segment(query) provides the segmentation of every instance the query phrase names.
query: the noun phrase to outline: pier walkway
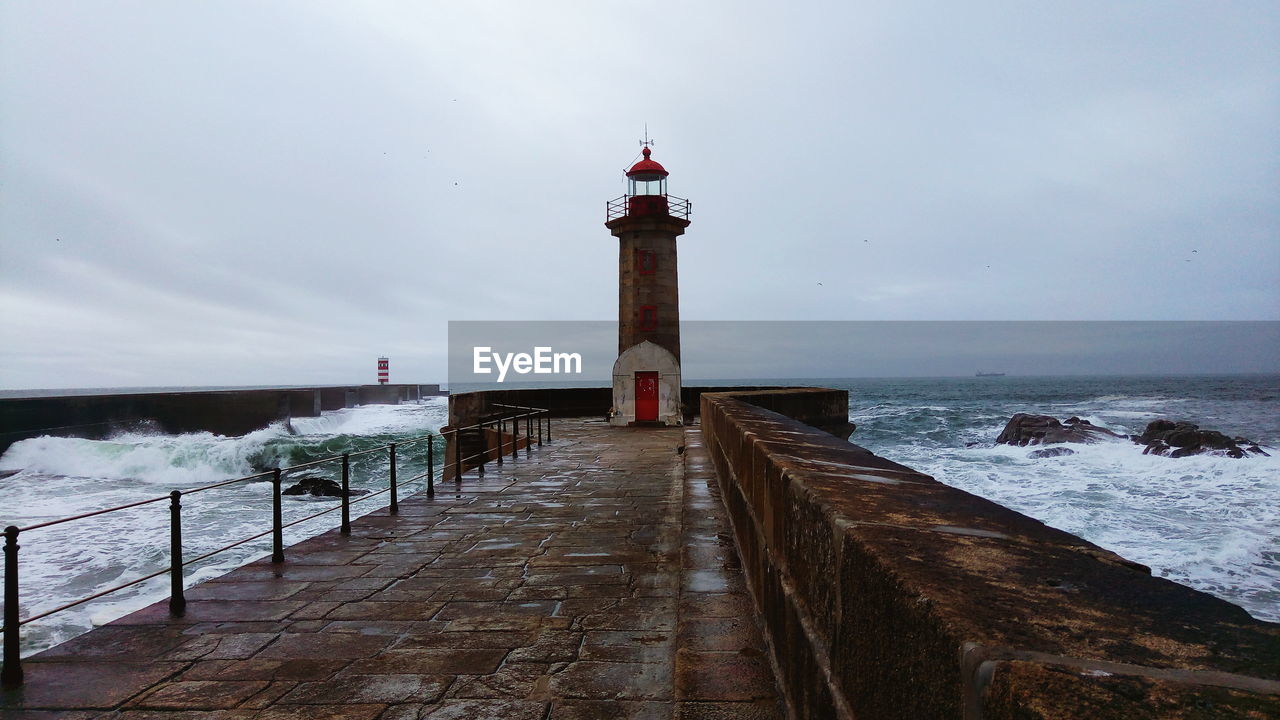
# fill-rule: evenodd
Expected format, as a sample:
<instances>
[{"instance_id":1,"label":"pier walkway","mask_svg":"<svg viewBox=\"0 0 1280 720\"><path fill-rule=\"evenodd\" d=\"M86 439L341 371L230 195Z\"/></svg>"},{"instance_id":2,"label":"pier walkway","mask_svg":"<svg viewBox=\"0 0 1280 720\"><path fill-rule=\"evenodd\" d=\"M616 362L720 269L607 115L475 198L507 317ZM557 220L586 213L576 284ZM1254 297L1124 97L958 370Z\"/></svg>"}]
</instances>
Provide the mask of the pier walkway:
<instances>
[{"instance_id":1,"label":"pier walkway","mask_svg":"<svg viewBox=\"0 0 1280 720\"><path fill-rule=\"evenodd\" d=\"M207 718L211 720L344 719L408 720L453 718L658 720L780 719L776 686L698 428L615 429L595 420L557 420L555 442L497 468L491 463L482 479L469 472L460 485L442 481L433 500L421 495L401 501L398 516L379 511L355 521L350 537L335 530L289 548L281 566L264 559L188 590L185 616L172 619L163 601L25 660L26 685L0 695L3 718Z\"/></svg>"}]
</instances>

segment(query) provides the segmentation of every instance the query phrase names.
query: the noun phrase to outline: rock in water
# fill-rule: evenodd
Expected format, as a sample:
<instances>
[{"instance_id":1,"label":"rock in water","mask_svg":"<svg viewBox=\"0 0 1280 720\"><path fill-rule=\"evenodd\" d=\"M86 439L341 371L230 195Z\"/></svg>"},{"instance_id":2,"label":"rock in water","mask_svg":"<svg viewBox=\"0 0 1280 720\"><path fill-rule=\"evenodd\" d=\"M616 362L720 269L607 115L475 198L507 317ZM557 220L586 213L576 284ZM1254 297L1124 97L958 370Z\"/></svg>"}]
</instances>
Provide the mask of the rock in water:
<instances>
[{"instance_id":1,"label":"rock in water","mask_svg":"<svg viewBox=\"0 0 1280 720\"><path fill-rule=\"evenodd\" d=\"M342 497L342 488L338 482L326 478L309 476L300 478L296 484L283 491L282 495L308 495L326 497ZM366 495L368 491L352 489L349 492L350 496Z\"/></svg>"},{"instance_id":2,"label":"rock in water","mask_svg":"<svg viewBox=\"0 0 1280 720\"><path fill-rule=\"evenodd\" d=\"M1146 446L1142 453L1172 457L1182 457L1201 454L1210 454L1242 459L1251 455L1269 456L1257 444L1242 437L1231 438L1220 432L1211 430L1201 430L1197 424L1160 419L1150 422L1142 434L1133 438L1134 442Z\"/></svg>"},{"instance_id":3,"label":"rock in water","mask_svg":"<svg viewBox=\"0 0 1280 720\"><path fill-rule=\"evenodd\" d=\"M1064 423L1050 416L1018 413L1012 417L995 441L999 444L1007 444L1021 446L1043 444L1070 443L1093 443L1110 440L1123 439L1127 437L1096 426L1087 421L1074 417L1070 418Z\"/></svg>"},{"instance_id":4,"label":"rock in water","mask_svg":"<svg viewBox=\"0 0 1280 720\"><path fill-rule=\"evenodd\" d=\"M1046 448L1030 452L1027 457L1036 459L1047 458L1071 455L1075 454L1074 450L1063 447L1056 447L1052 448Z\"/></svg>"}]
</instances>

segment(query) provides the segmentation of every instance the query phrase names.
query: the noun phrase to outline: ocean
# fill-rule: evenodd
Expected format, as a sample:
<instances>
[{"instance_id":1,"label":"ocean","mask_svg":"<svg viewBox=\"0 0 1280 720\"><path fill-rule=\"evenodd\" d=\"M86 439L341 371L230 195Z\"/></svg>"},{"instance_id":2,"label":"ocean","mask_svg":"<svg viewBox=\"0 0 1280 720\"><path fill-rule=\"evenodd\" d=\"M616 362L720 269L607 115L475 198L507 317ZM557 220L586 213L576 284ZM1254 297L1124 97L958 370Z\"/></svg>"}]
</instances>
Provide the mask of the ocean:
<instances>
[{"instance_id":1,"label":"ocean","mask_svg":"<svg viewBox=\"0 0 1280 720\"><path fill-rule=\"evenodd\" d=\"M1154 573L1234 602L1262 620L1280 620L1280 376L1174 377L994 377L882 379L754 380L742 384L822 385L850 390L849 418L858 426L850 441L970 492L984 496L1152 567ZM432 433L446 422L446 398L431 398L420 404L358 407L292 420L292 431L281 423L239 438L197 433L176 436L136 433L99 441L48 437L20 441L0 457L0 471L15 473L0 480L0 523L24 525L192 488L278 465L290 465ZM26 617L167 566L168 503L155 504L23 534L21 545L22 609ZM1080 417L1123 434L1138 433L1154 418L1184 420L1262 443L1273 456L1241 459L1201 456L1176 459L1142 455L1142 448L1127 441L1073 446L1074 455L1041 459L1028 457L1034 447L996 446L994 440L1010 416L1018 412ZM248 482L183 498L185 556L194 557L270 527L270 483ZM163 577L25 626L22 653L35 652L167 596L169 580ZM216 556L188 570L188 581L208 579L270 552L266 538ZM386 457L380 452L352 460L352 487L384 487ZM423 472L425 443L401 449L399 470L402 479ZM287 544L334 527L333 514L286 530ZM334 504L331 498L286 501L286 521ZM386 504L384 496L352 507L355 516ZM301 474L334 475L333 469Z\"/></svg>"},{"instance_id":2,"label":"ocean","mask_svg":"<svg viewBox=\"0 0 1280 720\"><path fill-rule=\"evenodd\" d=\"M858 428L849 440L887 458L934 476L940 481L997 502L1152 567L1153 573L1231 601L1261 620L1280 621L1280 375L1125 377L998 377L829 380L825 385L850 390L850 419ZM1260 442L1271 456L1239 459L1210 456L1171 458L1142 454L1142 447L1127 441L1089 445L1071 444L1074 455L1037 459L1028 456L1039 447L1017 447L993 443L1009 418L1017 412L1051 415L1063 421L1073 415L1123 434L1139 434L1152 419L1186 420L1210 429Z\"/></svg>"},{"instance_id":3,"label":"ocean","mask_svg":"<svg viewBox=\"0 0 1280 720\"><path fill-rule=\"evenodd\" d=\"M204 486L277 466L289 466L436 433L447 421L447 398L440 397L413 404L365 406L323 413L320 417L298 418L235 438L203 433L176 435L131 432L103 440L43 437L16 442L0 458L0 472L17 472L0 480L0 524L24 526ZM165 501L21 534L20 567L22 617L27 617L168 567L169 502ZM184 558L193 558L271 528L271 491L269 478L193 494L182 498ZM22 653L29 655L168 596L168 576L163 576L23 626ZM224 552L186 569L188 583L216 577L247 562L270 554L270 536ZM351 458L351 488L379 490L386 487L387 453L379 452ZM426 442L398 448L397 463L402 497L425 488L424 481L404 482L426 470ZM285 497L284 523L337 505L336 498ZM337 512L285 529L286 546L337 526ZM387 505L386 494L362 503L353 497L352 518ZM295 476L341 477L338 462L298 471ZM436 438L437 474L444 443Z\"/></svg>"}]
</instances>

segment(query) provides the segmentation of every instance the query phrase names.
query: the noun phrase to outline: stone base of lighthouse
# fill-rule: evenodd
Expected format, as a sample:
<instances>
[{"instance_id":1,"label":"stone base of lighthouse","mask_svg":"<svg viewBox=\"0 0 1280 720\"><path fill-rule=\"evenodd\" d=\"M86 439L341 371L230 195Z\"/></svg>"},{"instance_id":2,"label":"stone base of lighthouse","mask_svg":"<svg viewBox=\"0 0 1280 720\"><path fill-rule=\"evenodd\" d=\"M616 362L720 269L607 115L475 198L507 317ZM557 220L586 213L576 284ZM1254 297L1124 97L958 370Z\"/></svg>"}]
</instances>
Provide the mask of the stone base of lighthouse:
<instances>
[{"instance_id":1,"label":"stone base of lighthouse","mask_svg":"<svg viewBox=\"0 0 1280 720\"><path fill-rule=\"evenodd\" d=\"M677 426L682 424L680 364L671 352L651 341L643 341L624 351L615 362L613 369L613 404L609 417L610 424L616 426L655 424Z\"/></svg>"}]
</instances>

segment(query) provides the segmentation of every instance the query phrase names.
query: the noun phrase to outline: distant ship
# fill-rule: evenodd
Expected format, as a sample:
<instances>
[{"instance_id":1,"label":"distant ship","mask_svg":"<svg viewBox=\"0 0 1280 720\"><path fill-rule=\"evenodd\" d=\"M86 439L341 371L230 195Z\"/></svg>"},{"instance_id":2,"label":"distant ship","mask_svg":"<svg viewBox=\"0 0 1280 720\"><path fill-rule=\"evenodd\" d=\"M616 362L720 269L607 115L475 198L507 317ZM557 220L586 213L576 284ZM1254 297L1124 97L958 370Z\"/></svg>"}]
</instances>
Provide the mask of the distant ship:
<instances>
[{"instance_id":1,"label":"distant ship","mask_svg":"<svg viewBox=\"0 0 1280 720\"><path fill-rule=\"evenodd\" d=\"M977 377L1002 377L1006 374L1002 372L985 372L979 371L974 375Z\"/></svg>"}]
</instances>

